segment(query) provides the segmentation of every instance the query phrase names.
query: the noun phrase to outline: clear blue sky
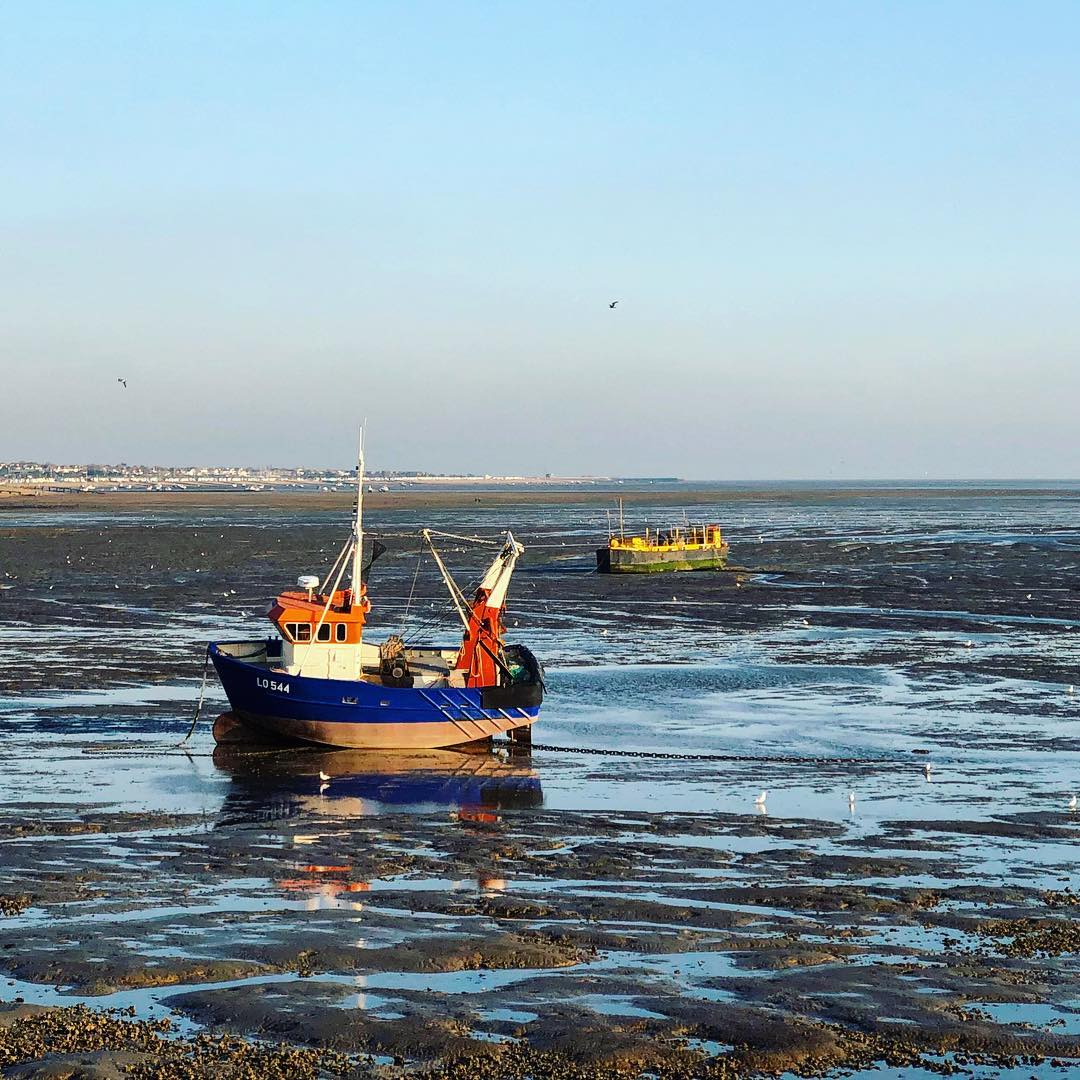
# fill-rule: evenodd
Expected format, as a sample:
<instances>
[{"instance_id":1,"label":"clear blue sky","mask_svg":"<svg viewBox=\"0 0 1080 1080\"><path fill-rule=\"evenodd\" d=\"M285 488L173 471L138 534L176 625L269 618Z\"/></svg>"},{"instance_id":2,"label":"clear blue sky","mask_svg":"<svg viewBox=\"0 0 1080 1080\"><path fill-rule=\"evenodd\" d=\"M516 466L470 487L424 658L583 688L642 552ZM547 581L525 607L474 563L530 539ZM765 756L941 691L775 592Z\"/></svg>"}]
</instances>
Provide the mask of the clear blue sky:
<instances>
[{"instance_id":1,"label":"clear blue sky","mask_svg":"<svg viewBox=\"0 0 1080 1080\"><path fill-rule=\"evenodd\" d=\"M1076 4L918 3L360 3L7 3L0 12L0 372L3 388L0 459L348 464L359 418L369 418L369 457L379 466L496 472L675 474L692 478L1080 476L1080 8Z\"/></svg>"}]
</instances>

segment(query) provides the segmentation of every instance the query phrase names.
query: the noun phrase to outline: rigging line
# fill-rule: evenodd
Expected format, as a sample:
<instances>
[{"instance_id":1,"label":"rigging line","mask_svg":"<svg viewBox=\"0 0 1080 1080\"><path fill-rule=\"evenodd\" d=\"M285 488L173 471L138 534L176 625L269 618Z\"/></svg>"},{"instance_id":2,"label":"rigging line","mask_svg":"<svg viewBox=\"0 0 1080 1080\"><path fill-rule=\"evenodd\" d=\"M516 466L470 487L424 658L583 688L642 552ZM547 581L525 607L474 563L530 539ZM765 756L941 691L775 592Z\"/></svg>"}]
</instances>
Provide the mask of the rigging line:
<instances>
[{"instance_id":1,"label":"rigging line","mask_svg":"<svg viewBox=\"0 0 1080 1080\"><path fill-rule=\"evenodd\" d=\"M351 541L351 537L345 544L332 565L324 580L324 584L333 578L338 569L339 564L347 555Z\"/></svg>"},{"instance_id":2,"label":"rigging line","mask_svg":"<svg viewBox=\"0 0 1080 1080\"><path fill-rule=\"evenodd\" d=\"M402 637L407 641L415 642L417 638L433 629L443 630L449 624L455 614L445 602L445 598L425 598L430 599L432 606L431 610L418 615L418 622L402 630ZM456 618L452 620L457 623Z\"/></svg>"},{"instance_id":3,"label":"rigging line","mask_svg":"<svg viewBox=\"0 0 1080 1080\"><path fill-rule=\"evenodd\" d=\"M461 621L468 632L470 624L469 619L466 613L468 602L446 567L431 539L430 531L425 529L423 533L442 576Z\"/></svg>"},{"instance_id":4,"label":"rigging line","mask_svg":"<svg viewBox=\"0 0 1080 1080\"><path fill-rule=\"evenodd\" d=\"M327 595L326 601L316 627L311 633L311 637L301 658L296 672L297 676L301 676L312 646L317 639L318 632L324 624L338 586L346 568L348 560L344 559L335 580ZM349 544L360 544L353 536Z\"/></svg>"},{"instance_id":5,"label":"rigging line","mask_svg":"<svg viewBox=\"0 0 1080 1080\"><path fill-rule=\"evenodd\" d=\"M403 639L415 643L419 636L431 630L444 629L450 617L451 613L447 608L439 607L434 615L430 616L423 622L409 629L408 633L403 633ZM465 591L474 593L482 580L482 575L474 579L467 587Z\"/></svg>"},{"instance_id":6,"label":"rigging line","mask_svg":"<svg viewBox=\"0 0 1080 1080\"><path fill-rule=\"evenodd\" d=\"M403 622L408 619L413 599L424 552L424 544L422 538L419 547L417 561L410 589L403 616Z\"/></svg>"},{"instance_id":7,"label":"rigging line","mask_svg":"<svg viewBox=\"0 0 1080 1080\"><path fill-rule=\"evenodd\" d=\"M456 539L464 541L493 546L503 546L506 540L494 540L472 536L468 536L435 530L427 529L423 531L430 535L446 538Z\"/></svg>"},{"instance_id":8,"label":"rigging line","mask_svg":"<svg viewBox=\"0 0 1080 1080\"><path fill-rule=\"evenodd\" d=\"M450 625L451 617L451 612L444 608L439 608L435 615L421 623L409 628L402 636L405 641L410 644L415 644L422 636L435 631L441 632Z\"/></svg>"},{"instance_id":9,"label":"rigging line","mask_svg":"<svg viewBox=\"0 0 1080 1080\"><path fill-rule=\"evenodd\" d=\"M437 619L430 619L423 623L409 628L402 632L402 640L409 646L417 645L426 637L433 634L441 635L449 628L449 613L444 613Z\"/></svg>"}]
</instances>

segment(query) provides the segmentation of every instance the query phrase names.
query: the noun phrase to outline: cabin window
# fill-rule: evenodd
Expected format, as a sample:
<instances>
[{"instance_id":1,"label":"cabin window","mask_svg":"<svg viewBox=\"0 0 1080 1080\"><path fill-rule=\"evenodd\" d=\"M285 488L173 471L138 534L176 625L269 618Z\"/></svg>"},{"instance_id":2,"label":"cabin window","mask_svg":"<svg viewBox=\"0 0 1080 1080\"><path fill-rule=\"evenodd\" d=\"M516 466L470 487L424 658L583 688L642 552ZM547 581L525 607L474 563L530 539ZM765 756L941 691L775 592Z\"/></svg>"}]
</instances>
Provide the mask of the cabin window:
<instances>
[{"instance_id":1,"label":"cabin window","mask_svg":"<svg viewBox=\"0 0 1080 1080\"><path fill-rule=\"evenodd\" d=\"M324 623L318 627L317 636L317 640L321 642L327 642L331 640L331 625L327 623Z\"/></svg>"},{"instance_id":2,"label":"cabin window","mask_svg":"<svg viewBox=\"0 0 1080 1080\"><path fill-rule=\"evenodd\" d=\"M344 622L336 624L336 639L338 642L342 642L346 641L347 633L347 626Z\"/></svg>"},{"instance_id":3,"label":"cabin window","mask_svg":"<svg viewBox=\"0 0 1080 1080\"><path fill-rule=\"evenodd\" d=\"M294 640L297 642L307 642L311 640L311 628L310 624L304 623L293 624L294 634Z\"/></svg>"}]
</instances>

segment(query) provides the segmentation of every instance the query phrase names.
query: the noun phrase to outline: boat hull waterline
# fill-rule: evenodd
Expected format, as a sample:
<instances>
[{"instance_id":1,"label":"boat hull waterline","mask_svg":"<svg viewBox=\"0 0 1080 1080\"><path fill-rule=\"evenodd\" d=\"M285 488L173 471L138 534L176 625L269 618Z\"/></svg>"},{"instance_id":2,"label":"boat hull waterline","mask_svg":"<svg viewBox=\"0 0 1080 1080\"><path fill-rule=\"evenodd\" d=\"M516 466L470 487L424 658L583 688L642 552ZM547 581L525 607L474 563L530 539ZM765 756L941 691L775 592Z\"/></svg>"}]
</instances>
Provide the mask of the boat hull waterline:
<instances>
[{"instance_id":1,"label":"boat hull waterline","mask_svg":"<svg viewBox=\"0 0 1080 1080\"><path fill-rule=\"evenodd\" d=\"M230 654L251 655L252 651L265 653L266 640L213 643L208 650L233 712L255 731L277 738L355 749L436 749L479 742L512 732L520 738L538 718L541 689L526 685L515 695L512 688L424 687L389 687L363 681L317 678L275 671L265 663L253 663Z\"/></svg>"}]
</instances>

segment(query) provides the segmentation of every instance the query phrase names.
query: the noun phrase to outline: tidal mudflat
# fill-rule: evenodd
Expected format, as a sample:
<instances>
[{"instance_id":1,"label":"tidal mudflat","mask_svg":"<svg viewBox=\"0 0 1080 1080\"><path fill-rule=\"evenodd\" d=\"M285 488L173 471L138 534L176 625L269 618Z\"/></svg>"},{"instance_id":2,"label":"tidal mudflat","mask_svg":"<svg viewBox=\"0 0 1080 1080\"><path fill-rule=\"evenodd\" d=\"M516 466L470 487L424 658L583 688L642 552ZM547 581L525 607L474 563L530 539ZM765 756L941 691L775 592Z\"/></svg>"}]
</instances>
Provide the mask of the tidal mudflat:
<instances>
[{"instance_id":1,"label":"tidal mudflat","mask_svg":"<svg viewBox=\"0 0 1080 1080\"><path fill-rule=\"evenodd\" d=\"M454 640L437 578L422 566L413 590L419 524L488 535L508 524L529 548L511 592L510 629L548 663L548 693L537 742L592 750L740 756L732 761L538 751L530 757L214 750L208 723L226 704L211 680L203 723L179 752L197 693L206 639L265 632L262 612L277 589L332 559L343 511L314 498L275 505L122 504L0 510L0 1001L0 1060L6 1075L267 1076L586 1076L727 1077L747 1074L1060 1077L1080 1064L1080 818L1067 804L1080 782L1080 594L1080 492L1036 487L1020 490L722 491L710 497L742 571L623 579L593 575L591 548L605 529L607 501L558 501L538 492L426 510L415 501L374 511L369 524L390 549L372 572L373 628ZM652 526L683 515L671 496L632 505ZM450 552L463 569L476 553Z\"/></svg>"}]
</instances>

